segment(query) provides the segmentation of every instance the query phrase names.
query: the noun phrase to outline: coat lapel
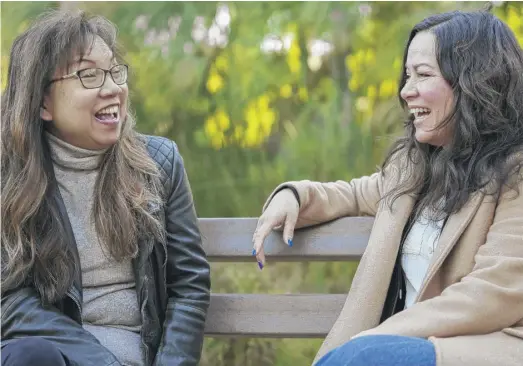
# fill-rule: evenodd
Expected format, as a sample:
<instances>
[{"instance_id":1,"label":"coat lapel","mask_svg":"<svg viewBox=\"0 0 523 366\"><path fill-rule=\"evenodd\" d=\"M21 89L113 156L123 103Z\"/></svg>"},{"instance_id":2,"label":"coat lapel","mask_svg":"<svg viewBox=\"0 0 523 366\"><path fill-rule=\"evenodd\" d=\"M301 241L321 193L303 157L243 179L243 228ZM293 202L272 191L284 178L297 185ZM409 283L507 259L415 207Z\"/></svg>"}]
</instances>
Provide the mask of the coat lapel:
<instances>
[{"instance_id":1,"label":"coat lapel","mask_svg":"<svg viewBox=\"0 0 523 366\"><path fill-rule=\"evenodd\" d=\"M463 233L473 218L483 200L484 194L480 192L477 192L472 194L467 202L460 211L450 216L449 217L446 224L443 229L439 239L438 244L426 274L424 282L416 300L417 302L424 294L428 285L434 277L437 272L450 252L456 244Z\"/></svg>"},{"instance_id":2,"label":"coat lapel","mask_svg":"<svg viewBox=\"0 0 523 366\"><path fill-rule=\"evenodd\" d=\"M415 200L411 196L404 195L395 201L392 210L385 209L376 217L375 226L369 239L372 244L368 246L362 258L348 296L347 304L359 306L364 303L366 308L364 317L371 327L378 324L389 286L390 279L392 274L400 244L402 231L413 209ZM342 317L347 316L354 322L353 316L356 309L348 309L348 311L342 311ZM369 294L368 288L374 289L373 293ZM362 315L361 309L358 315ZM367 325L364 329L369 329Z\"/></svg>"},{"instance_id":3,"label":"coat lapel","mask_svg":"<svg viewBox=\"0 0 523 366\"><path fill-rule=\"evenodd\" d=\"M345 303L338 318L326 338L316 357L316 361L324 354L348 341L352 337L363 331L373 328L379 324L396 258L400 244L402 231L405 226L414 206L415 199L407 195L403 195L394 201L392 210L382 206L375 220L373 229L370 236L368 245L359 264ZM387 205L383 201L381 205Z\"/></svg>"}]
</instances>

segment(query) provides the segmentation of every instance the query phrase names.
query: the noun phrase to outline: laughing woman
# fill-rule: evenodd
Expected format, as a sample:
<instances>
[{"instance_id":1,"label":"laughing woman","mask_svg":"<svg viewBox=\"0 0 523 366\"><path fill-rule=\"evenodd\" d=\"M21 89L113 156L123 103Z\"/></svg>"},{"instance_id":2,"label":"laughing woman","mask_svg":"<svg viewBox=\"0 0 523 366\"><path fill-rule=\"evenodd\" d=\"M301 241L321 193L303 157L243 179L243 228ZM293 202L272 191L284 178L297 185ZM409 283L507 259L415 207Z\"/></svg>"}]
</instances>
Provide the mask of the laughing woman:
<instances>
[{"instance_id":1,"label":"laughing woman","mask_svg":"<svg viewBox=\"0 0 523 366\"><path fill-rule=\"evenodd\" d=\"M463 13L455 12L428 17L413 28L405 48L399 95L400 102L409 115L406 125L406 135L396 143L378 173L358 179L325 183L307 181L289 182L278 187L268 200L254 236L254 246L258 260L264 265L263 241L272 229L282 225L285 243L291 240L294 228L324 222L345 216L374 216L375 220L367 248L359 265L343 309L316 358L316 366L454 366L463 365L486 366L518 366L523 361L523 52L512 32L503 22L487 12Z\"/></svg>"},{"instance_id":2,"label":"laughing woman","mask_svg":"<svg viewBox=\"0 0 523 366\"><path fill-rule=\"evenodd\" d=\"M160 137L139 135L134 129L135 122L129 112L127 77L129 67L123 63L115 47L116 30L111 23L100 17L89 17L82 13L53 12L43 16L14 41L11 52L6 91L2 97L1 156L2 241L1 254L2 273L1 350L2 365L197 365L200 358L210 288L209 267L202 245L192 198L182 159L174 142Z\"/></svg>"}]
</instances>

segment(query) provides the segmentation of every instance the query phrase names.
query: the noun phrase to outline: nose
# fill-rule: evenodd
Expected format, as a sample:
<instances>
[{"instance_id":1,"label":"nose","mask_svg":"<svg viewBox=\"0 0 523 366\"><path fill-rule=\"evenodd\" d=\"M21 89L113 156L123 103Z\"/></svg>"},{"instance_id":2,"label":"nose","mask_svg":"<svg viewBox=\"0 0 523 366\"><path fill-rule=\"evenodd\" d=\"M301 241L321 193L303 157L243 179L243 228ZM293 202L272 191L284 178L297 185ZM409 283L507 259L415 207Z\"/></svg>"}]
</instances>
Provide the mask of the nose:
<instances>
[{"instance_id":1,"label":"nose","mask_svg":"<svg viewBox=\"0 0 523 366\"><path fill-rule=\"evenodd\" d=\"M400 92L400 95L402 99L406 100L411 99L417 96L418 92L416 86L412 83L410 79L408 79L403 87Z\"/></svg>"},{"instance_id":2,"label":"nose","mask_svg":"<svg viewBox=\"0 0 523 366\"><path fill-rule=\"evenodd\" d=\"M103 97L108 97L120 94L122 90L121 86L115 83L110 74L106 74L106 77L104 83L100 89L100 95Z\"/></svg>"}]
</instances>

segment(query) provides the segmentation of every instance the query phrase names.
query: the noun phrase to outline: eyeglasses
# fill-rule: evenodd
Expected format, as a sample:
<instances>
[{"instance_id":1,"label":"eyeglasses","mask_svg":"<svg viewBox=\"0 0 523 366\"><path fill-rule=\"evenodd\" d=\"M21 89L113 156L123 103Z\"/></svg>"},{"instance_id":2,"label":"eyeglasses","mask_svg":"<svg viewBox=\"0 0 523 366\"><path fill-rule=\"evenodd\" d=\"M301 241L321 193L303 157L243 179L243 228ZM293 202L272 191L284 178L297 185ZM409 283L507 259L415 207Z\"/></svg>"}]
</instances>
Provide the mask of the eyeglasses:
<instances>
[{"instance_id":1,"label":"eyeglasses","mask_svg":"<svg viewBox=\"0 0 523 366\"><path fill-rule=\"evenodd\" d=\"M120 65L116 65L107 70L99 68L90 68L79 70L75 72L50 81L49 84L59 81L71 78L79 78L84 88L89 89L93 89L101 87L105 83L106 75L109 73L116 85L121 85L127 82L128 72L128 65L122 64Z\"/></svg>"}]
</instances>

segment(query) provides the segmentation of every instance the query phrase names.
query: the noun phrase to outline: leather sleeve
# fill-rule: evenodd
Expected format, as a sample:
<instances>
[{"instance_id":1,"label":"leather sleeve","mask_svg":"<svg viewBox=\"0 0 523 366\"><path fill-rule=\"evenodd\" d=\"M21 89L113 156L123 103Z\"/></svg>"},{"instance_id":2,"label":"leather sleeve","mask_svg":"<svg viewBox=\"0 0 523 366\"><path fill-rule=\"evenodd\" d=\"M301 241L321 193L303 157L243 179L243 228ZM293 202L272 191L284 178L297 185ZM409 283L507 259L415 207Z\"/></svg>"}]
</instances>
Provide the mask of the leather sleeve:
<instances>
[{"instance_id":1,"label":"leather sleeve","mask_svg":"<svg viewBox=\"0 0 523 366\"><path fill-rule=\"evenodd\" d=\"M200 359L203 344L206 315L210 300L210 268L204 251L191 191L182 159L174 142L164 139L163 144L169 143L167 165L164 170L170 174L170 179L167 183L167 196L165 208L167 238L167 259L166 278L167 290L169 299L165 316L164 330L160 346L155 359L155 365L197 365Z\"/></svg>"},{"instance_id":2,"label":"leather sleeve","mask_svg":"<svg viewBox=\"0 0 523 366\"><path fill-rule=\"evenodd\" d=\"M111 352L101 345L97 339L79 324L53 307L43 307L39 297L35 290L31 288L22 288L2 297L1 304L1 337L3 346L19 338L37 336L45 339L53 343L67 359L70 365L115 366L121 366L116 358Z\"/></svg>"}]
</instances>

